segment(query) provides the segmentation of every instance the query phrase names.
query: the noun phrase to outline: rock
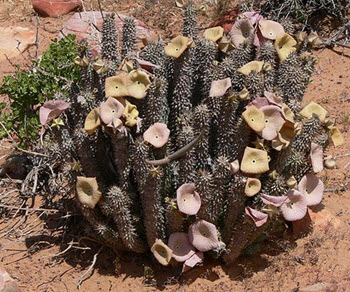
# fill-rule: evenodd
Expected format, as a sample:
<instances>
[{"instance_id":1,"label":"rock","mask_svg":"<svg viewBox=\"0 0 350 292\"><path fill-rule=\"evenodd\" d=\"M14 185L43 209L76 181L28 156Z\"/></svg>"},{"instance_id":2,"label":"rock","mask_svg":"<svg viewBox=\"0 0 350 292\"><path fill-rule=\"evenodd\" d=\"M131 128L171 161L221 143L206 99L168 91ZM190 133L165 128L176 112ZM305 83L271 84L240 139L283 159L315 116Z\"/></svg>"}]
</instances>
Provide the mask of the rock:
<instances>
[{"instance_id":1,"label":"rock","mask_svg":"<svg viewBox=\"0 0 350 292\"><path fill-rule=\"evenodd\" d=\"M298 292L333 292L337 291L338 288L337 285L329 283L318 283L316 284L301 288L299 288Z\"/></svg>"},{"instance_id":2,"label":"rock","mask_svg":"<svg viewBox=\"0 0 350 292\"><path fill-rule=\"evenodd\" d=\"M102 31L102 27L103 21L101 13L98 11L88 11L90 12L75 13L63 26L62 32L59 34L58 38L60 39L64 37L64 35L70 34L74 34L77 36L77 40L87 40L91 47L94 55L98 54L100 51L100 46L102 35L99 31ZM138 40L151 36L153 33L152 29L147 28L145 24L141 21L135 19L136 25L136 33ZM119 17L115 17L117 30L120 37L122 32L123 21L127 16L118 13ZM103 12L103 16L108 14L111 12Z\"/></svg>"},{"instance_id":3,"label":"rock","mask_svg":"<svg viewBox=\"0 0 350 292\"><path fill-rule=\"evenodd\" d=\"M17 284L16 283L10 276L7 272L1 269L0 270L0 292L20 292L20 290Z\"/></svg>"},{"instance_id":4,"label":"rock","mask_svg":"<svg viewBox=\"0 0 350 292\"><path fill-rule=\"evenodd\" d=\"M333 229L337 229L342 226L342 221L337 217L332 214L326 209L321 209L317 206L312 208L308 208L308 211L306 215L303 219L292 222L293 229L293 233L297 236L301 236L307 234L313 228L314 230L318 228L323 229L330 225Z\"/></svg>"},{"instance_id":5,"label":"rock","mask_svg":"<svg viewBox=\"0 0 350 292\"><path fill-rule=\"evenodd\" d=\"M36 38L36 36L34 32L28 28L22 27L0 27L0 61L5 60L7 55L8 58L12 58L19 55L28 49L32 45L34 45Z\"/></svg>"},{"instance_id":6,"label":"rock","mask_svg":"<svg viewBox=\"0 0 350 292\"><path fill-rule=\"evenodd\" d=\"M81 0L32 0L33 7L34 9L39 15L44 16L53 17L57 18L57 17L65 15L83 6Z\"/></svg>"},{"instance_id":7,"label":"rock","mask_svg":"<svg viewBox=\"0 0 350 292\"><path fill-rule=\"evenodd\" d=\"M332 225L333 229L337 229L341 227L342 226L342 222L339 218L332 214L326 209L322 209L320 210L316 208L312 208L314 209L309 209L310 216L313 223L314 228L319 228L323 229L330 225L331 227Z\"/></svg>"}]
</instances>

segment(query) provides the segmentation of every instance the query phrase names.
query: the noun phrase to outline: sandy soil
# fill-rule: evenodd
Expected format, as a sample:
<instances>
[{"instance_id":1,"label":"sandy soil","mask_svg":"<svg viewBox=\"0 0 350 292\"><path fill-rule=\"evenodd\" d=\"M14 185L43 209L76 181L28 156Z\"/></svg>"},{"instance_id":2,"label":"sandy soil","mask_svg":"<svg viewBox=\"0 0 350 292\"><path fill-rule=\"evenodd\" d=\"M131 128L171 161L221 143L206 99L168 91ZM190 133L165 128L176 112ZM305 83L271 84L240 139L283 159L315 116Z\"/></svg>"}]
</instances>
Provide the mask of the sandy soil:
<instances>
[{"instance_id":1,"label":"sandy soil","mask_svg":"<svg viewBox=\"0 0 350 292\"><path fill-rule=\"evenodd\" d=\"M57 230L59 218L45 215L41 212L35 212L24 222L23 217L1 218L0 229L0 267L5 268L18 283L23 291L77 291L79 279L83 279L93 260L94 255L99 251L92 276L85 280L80 287L81 291L241 291L304 291L303 287L319 283L326 283L331 291L350 291L350 285L350 236L349 232L350 218L350 191L338 191L342 186L349 184L350 170L349 162L350 156L342 156L350 153L350 50L335 49L334 51L327 49L313 52L319 59L316 72L306 94L305 103L312 100L322 104L336 121L347 143L339 148L330 147L326 153L337 156L338 169L324 171L321 175L328 191L320 208L327 211L333 218L331 223L320 226L322 218L317 221L312 233L295 241L289 232L284 240L266 240L258 253L242 256L231 266L226 266L222 263L207 263L179 277L179 267L162 268L146 256L140 258L133 255L116 255L109 249L87 239L75 238L73 244L68 230ZM154 7L149 7L141 19L141 4L130 5L129 1L121 1L117 4L112 4L113 1L102 1L105 8L138 17L153 28L159 31L166 29L165 36L170 38L179 28L181 11L168 1ZM0 26L13 25L25 26L35 29L38 18L32 15L28 1L18 1L24 4L20 8L8 5L6 9L0 9ZM40 44L39 52L45 49L64 23L70 16L59 19L39 18L40 26L39 32ZM0 77L14 72L14 69L7 61L0 63ZM26 64L30 58L27 53L11 61L15 63ZM96 5L94 1L86 1L85 5L89 8L91 4ZM6 150L0 148L0 158L4 155ZM161 13L168 17L158 18ZM34 206L39 207L41 202L36 202ZM331 224L339 221L340 225ZM207 18L202 14L201 19ZM34 48L29 51L34 53Z\"/></svg>"}]
</instances>

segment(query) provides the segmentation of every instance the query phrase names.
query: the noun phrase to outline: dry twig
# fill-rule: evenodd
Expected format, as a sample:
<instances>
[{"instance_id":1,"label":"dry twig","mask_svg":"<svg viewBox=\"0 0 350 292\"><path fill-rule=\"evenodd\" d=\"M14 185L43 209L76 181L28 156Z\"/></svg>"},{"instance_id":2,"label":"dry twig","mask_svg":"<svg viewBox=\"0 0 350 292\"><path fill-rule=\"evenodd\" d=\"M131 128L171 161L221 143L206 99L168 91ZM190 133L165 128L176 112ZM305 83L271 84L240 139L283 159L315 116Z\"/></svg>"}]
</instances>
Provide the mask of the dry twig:
<instances>
[{"instance_id":1,"label":"dry twig","mask_svg":"<svg viewBox=\"0 0 350 292\"><path fill-rule=\"evenodd\" d=\"M92 271L96 263L97 259L98 256L104 247L103 244L95 255L94 255L92 263L89 268L84 274L79 277L78 283L77 285L78 291L80 291L81 285L82 283L90 277L91 277L92 273Z\"/></svg>"}]
</instances>

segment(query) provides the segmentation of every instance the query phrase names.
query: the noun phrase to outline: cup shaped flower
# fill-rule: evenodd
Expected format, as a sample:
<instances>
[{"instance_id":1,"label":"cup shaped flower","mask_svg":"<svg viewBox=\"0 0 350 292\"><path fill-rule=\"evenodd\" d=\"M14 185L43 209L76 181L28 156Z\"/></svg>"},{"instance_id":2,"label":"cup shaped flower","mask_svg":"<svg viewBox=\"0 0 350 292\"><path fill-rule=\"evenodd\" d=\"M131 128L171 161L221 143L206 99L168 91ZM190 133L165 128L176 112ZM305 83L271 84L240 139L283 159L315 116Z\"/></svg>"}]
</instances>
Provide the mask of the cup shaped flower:
<instances>
[{"instance_id":1,"label":"cup shaped flower","mask_svg":"<svg viewBox=\"0 0 350 292\"><path fill-rule=\"evenodd\" d=\"M286 120L292 123L294 123L294 118L295 116L291 109L284 103L282 103L282 114L285 119Z\"/></svg>"},{"instance_id":2,"label":"cup shaped flower","mask_svg":"<svg viewBox=\"0 0 350 292\"><path fill-rule=\"evenodd\" d=\"M265 147L265 141L264 139L257 136L256 140L251 143L255 146L256 149L264 149Z\"/></svg>"},{"instance_id":3,"label":"cup shaped flower","mask_svg":"<svg viewBox=\"0 0 350 292\"><path fill-rule=\"evenodd\" d=\"M99 59L95 61L92 66L94 71L100 75L109 71L110 69L106 63L101 59Z\"/></svg>"},{"instance_id":4,"label":"cup shaped flower","mask_svg":"<svg viewBox=\"0 0 350 292\"><path fill-rule=\"evenodd\" d=\"M162 123L155 123L146 130L143 135L144 140L152 145L157 148L161 148L162 147L168 142L170 134L170 130L168 129L166 124Z\"/></svg>"},{"instance_id":5,"label":"cup shaped flower","mask_svg":"<svg viewBox=\"0 0 350 292\"><path fill-rule=\"evenodd\" d=\"M166 48L164 48L166 56L176 58L180 57L185 50L191 46L193 42L190 38L182 36L178 36L174 38L173 38L169 44L164 47Z\"/></svg>"},{"instance_id":6,"label":"cup shaped flower","mask_svg":"<svg viewBox=\"0 0 350 292\"><path fill-rule=\"evenodd\" d=\"M307 206L314 206L318 204L322 201L324 190L324 185L323 183L316 175L312 174L306 174L300 181L298 185L298 190L302 193L305 198Z\"/></svg>"},{"instance_id":7,"label":"cup shaped flower","mask_svg":"<svg viewBox=\"0 0 350 292\"><path fill-rule=\"evenodd\" d=\"M287 58L291 53L296 51L296 47L297 43L289 34L285 33L283 34L281 34L276 38L274 46L277 53L281 62L282 62L287 59Z\"/></svg>"},{"instance_id":8,"label":"cup shaped flower","mask_svg":"<svg viewBox=\"0 0 350 292\"><path fill-rule=\"evenodd\" d=\"M264 95L267 99L269 101L269 105L270 104L282 107L283 101L283 99L279 96L274 93L268 91L264 91Z\"/></svg>"},{"instance_id":9,"label":"cup shaped flower","mask_svg":"<svg viewBox=\"0 0 350 292\"><path fill-rule=\"evenodd\" d=\"M329 118L326 118L324 122L325 126L325 127L327 130L331 130L334 126L335 125L335 121Z\"/></svg>"},{"instance_id":10,"label":"cup shaped flower","mask_svg":"<svg viewBox=\"0 0 350 292\"><path fill-rule=\"evenodd\" d=\"M288 147L291 141L295 134L294 123L292 123L287 120L283 125L276 138L272 140L272 148L273 148L278 151L280 151Z\"/></svg>"},{"instance_id":11,"label":"cup shaped flower","mask_svg":"<svg viewBox=\"0 0 350 292\"><path fill-rule=\"evenodd\" d=\"M316 103L312 101L300 111L300 115L306 118L311 118L313 114L317 115L321 121L325 121L325 119L328 113L323 107Z\"/></svg>"},{"instance_id":12,"label":"cup shaped flower","mask_svg":"<svg viewBox=\"0 0 350 292\"><path fill-rule=\"evenodd\" d=\"M232 42L237 49L240 45L245 42L252 43L254 36L254 28L249 19L242 19L235 22L230 31L230 37Z\"/></svg>"},{"instance_id":13,"label":"cup shaped flower","mask_svg":"<svg viewBox=\"0 0 350 292\"><path fill-rule=\"evenodd\" d=\"M234 48L234 47L229 39L224 35L220 40L218 43L219 50L225 53L226 53L233 50Z\"/></svg>"},{"instance_id":14,"label":"cup shaped flower","mask_svg":"<svg viewBox=\"0 0 350 292\"><path fill-rule=\"evenodd\" d=\"M245 187L245 194L247 197L251 197L255 195L260 191L261 187L261 183L259 179L255 178L248 178Z\"/></svg>"},{"instance_id":15,"label":"cup shaped flower","mask_svg":"<svg viewBox=\"0 0 350 292\"><path fill-rule=\"evenodd\" d=\"M224 31L223 27L219 26L215 27L209 28L204 31L203 37L206 39L211 41L215 43L220 40L223 36L224 35Z\"/></svg>"},{"instance_id":16,"label":"cup shaped flower","mask_svg":"<svg viewBox=\"0 0 350 292\"><path fill-rule=\"evenodd\" d=\"M110 67L109 69L108 63L107 63L101 59L97 59L92 65L92 68L95 70L98 75L100 75L104 73L108 73L107 72L112 69Z\"/></svg>"},{"instance_id":17,"label":"cup shaped flower","mask_svg":"<svg viewBox=\"0 0 350 292\"><path fill-rule=\"evenodd\" d=\"M307 39L308 35L307 37L307 32L303 31L300 31L295 34L294 35L297 41L299 46L303 44L303 42Z\"/></svg>"},{"instance_id":18,"label":"cup shaped flower","mask_svg":"<svg viewBox=\"0 0 350 292\"><path fill-rule=\"evenodd\" d=\"M89 64L89 59L86 57L80 58L82 57L77 56L74 60L74 64L82 67L87 67Z\"/></svg>"},{"instance_id":19,"label":"cup shaped flower","mask_svg":"<svg viewBox=\"0 0 350 292\"><path fill-rule=\"evenodd\" d=\"M187 271L194 267L200 263L202 263L204 259L204 254L201 252L197 252L194 254L188 259L184 262L183 266L182 273Z\"/></svg>"},{"instance_id":20,"label":"cup shaped flower","mask_svg":"<svg viewBox=\"0 0 350 292\"><path fill-rule=\"evenodd\" d=\"M182 185L177 189L177 203L179 211L188 215L195 215L199 211L201 204L201 200L199 194L195 191L195 187L196 188L194 183L186 183Z\"/></svg>"},{"instance_id":21,"label":"cup shaped flower","mask_svg":"<svg viewBox=\"0 0 350 292\"><path fill-rule=\"evenodd\" d=\"M43 125L45 125L57 117L62 113L68 108L71 107L69 103L62 100L50 100L46 102L40 108L39 112L40 122Z\"/></svg>"},{"instance_id":22,"label":"cup shaped flower","mask_svg":"<svg viewBox=\"0 0 350 292\"><path fill-rule=\"evenodd\" d=\"M317 173L323 170L323 148L319 145L313 142L312 141L311 146L310 156L312 167L314 172Z\"/></svg>"},{"instance_id":23,"label":"cup shaped flower","mask_svg":"<svg viewBox=\"0 0 350 292\"><path fill-rule=\"evenodd\" d=\"M125 57L118 68L118 70L123 71L128 73L132 71L134 68L134 64L133 60L126 57L126 59Z\"/></svg>"},{"instance_id":24,"label":"cup shaped flower","mask_svg":"<svg viewBox=\"0 0 350 292\"><path fill-rule=\"evenodd\" d=\"M245 213L253 220L255 225L258 227L260 227L267 222L268 216L268 214L261 212L252 208L248 206L246 207L245 208Z\"/></svg>"},{"instance_id":25,"label":"cup shaped flower","mask_svg":"<svg viewBox=\"0 0 350 292\"><path fill-rule=\"evenodd\" d=\"M251 99L248 89L244 86L242 90L240 91L238 95L241 100L249 100Z\"/></svg>"},{"instance_id":26,"label":"cup shaped flower","mask_svg":"<svg viewBox=\"0 0 350 292\"><path fill-rule=\"evenodd\" d=\"M128 87L129 96L133 97L137 99L142 99L147 95L147 91L151 83L147 73L143 71L139 70L132 70L129 74L130 79L131 83Z\"/></svg>"},{"instance_id":27,"label":"cup shaped flower","mask_svg":"<svg viewBox=\"0 0 350 292\"><path fill-rule=\"evenodd\" d=\"M285 220L290 221L294 221L302 219L306 214L307 212L307 202L305 196L300 192L294 189L291 189L287 194L289 200L283 204L282 204L280 208L282 213Z\"/></svg>"},{"instance_id":28,"label":"cup shaped flower","mask_svg":"<svg viewBox=\"0 0 350 292\"><path fill-rule=\"evenodd\" d=\"M145 70L151 73L153 72L153 69L160 69L161 67L161 66L154 64L148 61L146 61L142 59L137 58L135 59L140 67Z\"/></svg>"},{"instance_id":29,"label":"cup shaped flower","mask_svg":"<svg viewBox=\"0 0 350 292\"><path fill-rule=\"evenodd\" d=\"M250 101L249 106L253 105L254 106L259 109L265 106L267 106L271 104L267 98L263 97L257 97L259 98L255 98L251 103Z\"/></svg>"},{"instance_id":30,"label":"cup shaped flower","mask_svg":"<svg viewBox=\"0 0 350 292\"><path fill-rule=\"evenodd\" d=\"M110 97L118 98L119 97L124 97L129 95L128 87L130 86L132 82L128 73L124 71L120 71L114 76L106 78L105 85L105 94L107 98Z\"/></svg>"},{"instance_id":31,"label":"cup shaped flower","mask_svg":"<svg viewBox=\"0 0 350 292\"><path fill-rule=\"evenodd\" d=\"M253 71L257 72L266 71L264 72L271 70L272 68L270 64L266 62L262 61L252 61L241 67L242 68L237 69L237 71L247 76Z\"/></svg>"},{"instance_id":32,"label":"cup shaped flower","mask_svg":"<svg viewBox=\"0 0 350 292\"><path fill-rule=\"evenodd\" d=\"M337 164L336 165L336 160L331 156L327 156L324 161L324 166L328 169L333 169L335 168Z\"/></svg>"},{"instance_id":33,"label":"cup shaped flower","mask_svg":"<svg viewBox=\"0 0 350 292\"><path fill-rule=\"evenodd\" d=\"M113 133L117 133L117 130L121 132L122 132L122 131L123 126L125 128L123 125L123 123L121 119L115 118L117 119L113 119L107 126L107 127L112 128Z\"/></svg>"},{"instance_id":34,"label":"cup shaped flower","mask_svg":"<svg viewBox=\"0 0 350 292\"><path fill-rule=\"evenodd\" d=\"M88 114L85 120L84 127L84 128L89 135L93 134L94 131L101 125L100 112L100 108L95 108Z\"/></svg>"},{"instance_id":35,"label":"cup shaped flower","mask_svg":"<svg viewBox=\"0 0 350 292\"><path fill-rule=\"evenodd\" d=\"M236 173L238 172L240 167L239 164L239 160L237 159L231 163L230 164L230 171L235 174Z\"/></svg>"},{"instance_id":36,"label":"cup shaped flower","mask_svg":"<svg viewBox=\"0 0 350 292\"><path fill-rule=\"evenodd\" d=\"M52 128L57 128L59 130L61 126L64 126L64 123L62 119L61 118L57 118L55 119L54 119L51 125Z\"/></svg>"},{"instance_id":37,"label":"cup shaped flower","mask_svg":"<svg viewBox=\"0 0 350 292\"><path fill-rule=\"evenodd\" d=\"M248 125L251 128L256 132L259 132L263 130L265 126L265 116L263 112L259 109L253 105L252 106L248 106L244 112L243 111L242 116L244 120Z\"/></svg>"},{"instance_id":38,"label":"cup shaped flower","mask_svg":"<svg viewBox=\"0 0 350 292\"><path fill-rule=\"evenodd\" d=\"M270 141L274 139L283 126L285 121L282 115L281 109L277 106L273 105L267 105L269 106L265 106L260 109L264 114L264 120L265 126L261 132L260 134L265 140Z\"/></svg>"},{"instance_id":39,"label":"cup shaped flower","mask_svg":"<svg viewBox=\"0 0 350 292\"><path fill-rule=\"evenodd\" d=\"M246 147L243 156L241 164L241 171L242 171L249 174L260 174L268 171L269 170L268 157L267 152L263 150L253 148L249 147Z\"/></svg>"},{"instance_id":40,"label":"cup shaped flower","mask_svg":"<svg viewBox=\"0 0 350 292\"><path fill-rule=\"evenodd\" d=\"M134 105L126 101L126 105L123 112L123 116L125 119L125 125L129 127L132 127L137 124L138 120L139 112L137 109L136 105Z\"/></svg>"},{"instance_id":41,"label":"cup shaped flower","mask_svg":"<svg viewBox=\"0 0 350 292\"><path fill-rule=\"evenodd\" d=\"M189 240L195 248L202 252L205 252L217 248L219 243L217 230L215 225L204 220L197 220L191 225L190 226L188 232L189 236Z\"/></svg>"},{"instance_id":42,"label":"cup shaped flower","mask_svg":"<svg viewBox=\"0 0 350 292\"><path fill-rule=\"evenodd\" d=\"M289 200L288 196L273 196L265 194L262 194L261 197L262 201L267 205L271 205L277 207L279 207L285 203L289 201Z\"/></svg>"},{"instance_id":43,"label":"cup shaped flower","mask_svg":"<svg viewBox=\"0 0 350 292\"><path fill-rule=\"evenodd\" d=\"M169 237L168 243L168 247L173 251L172 257L178 262L183 262L187 260L192 256L195 254L195 249L191 243L189 242L188 235L187 233L179 232L175 232L177 233L172 233Z\"/></svg>"},{"instance_id":44,"label":"cup shaped flower","mask_svg":"<svg viewBox=\"0 0 350 292\"><path fill-rule=\"evenodd\" d=\"M344 144L344 139L342 133L340 131L337 127L332 127L330 130L331 138L333 143L335 147L340 146Z\"/></svg>"},{"instance_id":45,"label":"cup shaped flower","mask_svg":"<svg viewBox=\"0 0 350 292\"><path fill-rule=\"evenodd\" d=\"M244 12L243 15L250 21L252 25L258 24L261 20L264 20L263 16L258 12L254 11L247 11L249 12Z\"/></svg>"},{"instance_id":46,"label":"cup shaped flower","mask_svg":"<svg viewBox=\"0 0 350 292\"><path fill-rule=\"evenodd\" d=\"M158 239L157 239L151 248L151 251L159 263L165 266L167 266L169 263L172 257L173 252L172 251L168 246L164 244L162 240Z\"/></svg>"},{"instance_id":47,"label":"cup shaped flower","mask_svg":"<svg viewBox=\"0 0 350 292\"><path fill-rule=\"evenodd\" d=\"M308 37L308 41L312 48L316 48L320 47L320 46L322 43L322 41L318 35L317 32L311 32Z\"/></svg>"},{"instance_id":48,"label":"cup shaped flower","mask_svg":"<svg viewBox=\"0 0 350 292\"><path fill-rule=\"evenodd\" d=\"M112 98L111 97L107 99L107 101L101 103L100 108L100 117L103 122L107 125L114 121L114 120L119 119L122 115L124 110L124 106L123 105L118 99Z\"/></svg>"},{"instance_id":49,"label":"cup shaped flower","mask_svg":"<svg viewBox=\"0 0 350 292\"><path fill-rule=\"evenodd\" d=\"M286 181L286 184L290 189L294 189L297 185L297 181L294 176L292 176Z\"/></svg>"},{"instance_id":50,"label":"cup shaped flower","mask_svg":"<svg viewBox=\"0 0 350 292\"><path fill-rule=\"evenodd\" d=\"M231 80L229 77L221 80L216 80L212 81L210 90L209 95L211 97L219 97L224 95L231 86L232 85Z\"/></svg>"},{"instance_id":51,"label":"cup shaped flower","mask_svg":"<svg viewBox=\"0 0 350 292\"><path fill-rule=\"evenodd\" d=\"M277 37L278 36L285 33L283 26L277 22L269 20L261 20L258 25L260 30L263 37L271 40L275 40Z\"/></svg>"},{"instance_id":52,"label":"cup shaped flower","mask_svg":"<svg viewBox=\"0 0 350 292\"><path fill-rule=\"evenodd\" d=\"M103 194L99 191L97 181L95 177L90 177L90 178L79 176L78 175L76 185L77 197L81 204L90 208L93 209L100 199L102 195Z\"/></svg>"}]
</instances>

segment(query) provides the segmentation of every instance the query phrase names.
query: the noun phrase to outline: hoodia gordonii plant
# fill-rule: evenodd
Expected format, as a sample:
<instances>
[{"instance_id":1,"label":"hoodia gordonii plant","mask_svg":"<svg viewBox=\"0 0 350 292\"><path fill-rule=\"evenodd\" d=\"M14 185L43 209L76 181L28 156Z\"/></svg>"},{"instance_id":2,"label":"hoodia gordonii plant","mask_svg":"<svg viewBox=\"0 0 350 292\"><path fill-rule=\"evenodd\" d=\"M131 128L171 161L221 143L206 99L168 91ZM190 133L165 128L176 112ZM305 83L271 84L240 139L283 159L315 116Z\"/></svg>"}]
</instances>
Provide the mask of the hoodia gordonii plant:
<instances>
[{"instance_id":1,"label":"hoodia gordonii plant","mask_svg":"<svg viewBox=\"0 0 350 292\"><path fill-rule=\"evenodd\" d=\"M209 28L200 36L195 26L195 8L188 6L183 31L185 36L179 35L165 45L162 40L149 43L138 53L135 41L135 22L131 19L125 20L121 46L118 45L113 15L106 16L103 28L102 58L93 59L87 46L76 60L77 66L81 66L82 79L80 84L72 84L69 96L58 96L56 100L46 102L40 109L41 123L51 127L54 134L55 150L60 152L62 170L71 186L75 186L77 204L99 238L114 249L139 253L152 252L160 264L167 265L171 262L182 262L185 270L203 261L206 256L220 257L228 264L232 263L243 250L260 236L275 230L286 221L300 220L306 215L307 207L320 203L323 195L323 182L315 175L324 168L324 151L330 139L338 146L343 138L323 107L313 102L303 107L302 101L316 59L308 53L300 53L295 40L279 23L265 19L257 13L245 13L234 25L227 36L221 27Z\"/></svg>"}]
</instances>

